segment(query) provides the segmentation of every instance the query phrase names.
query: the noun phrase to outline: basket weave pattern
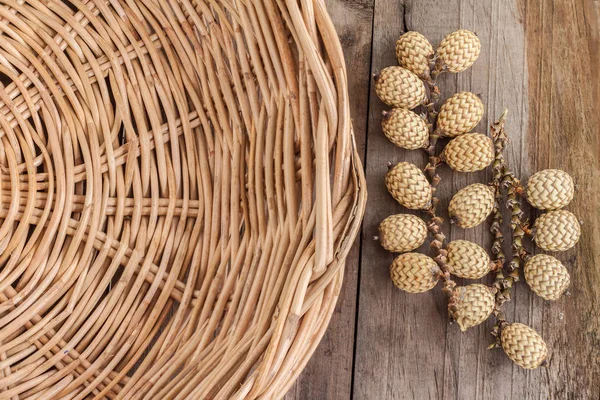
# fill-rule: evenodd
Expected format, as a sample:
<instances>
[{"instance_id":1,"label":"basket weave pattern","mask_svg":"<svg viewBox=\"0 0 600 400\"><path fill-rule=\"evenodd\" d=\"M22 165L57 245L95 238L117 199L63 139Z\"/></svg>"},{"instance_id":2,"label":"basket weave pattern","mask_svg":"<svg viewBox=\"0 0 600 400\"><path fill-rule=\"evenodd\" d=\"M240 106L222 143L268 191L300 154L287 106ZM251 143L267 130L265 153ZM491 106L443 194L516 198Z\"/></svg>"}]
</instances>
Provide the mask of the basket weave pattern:
<instances>
[{"instance_id":1,"label":"basket weave pattern","mask_svg":"<svg viewBox=\"0 0 600 400\"><path fill-rule=\"evenodd\" d=\"M0 13L0 397L51 399L206 399L279 398L287 391L314 351L328 324L342 282L344 261L358 230L366 199L364 179L351 131L345 67L341 48L323 1L114 0L73 0L69 2L4 1Z\"/></svg>"}]
</instances>

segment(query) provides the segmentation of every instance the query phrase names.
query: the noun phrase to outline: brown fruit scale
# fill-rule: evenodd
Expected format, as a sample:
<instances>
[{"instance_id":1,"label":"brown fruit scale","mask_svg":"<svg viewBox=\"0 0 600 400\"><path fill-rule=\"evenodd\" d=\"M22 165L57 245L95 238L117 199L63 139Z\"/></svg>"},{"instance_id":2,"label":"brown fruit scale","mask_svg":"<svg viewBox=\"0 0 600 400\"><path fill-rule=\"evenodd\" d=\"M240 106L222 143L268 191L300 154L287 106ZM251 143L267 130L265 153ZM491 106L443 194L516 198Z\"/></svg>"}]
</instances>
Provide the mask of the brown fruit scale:
<instances>
[{"instance_id":1,"label":"brown fruit scale","mask_svg":"<svg viewBox=\"0 0 600 400\"><path fill-rule=\"evenodd\" d=\"M390 106L398 108L412 109L423 103L426 97L425 86L418 76L406 69L398 66L391 66L383 69L380 74L375 76L375 91L378 97L385 103Z\"/></svg>"},{"instance_id":2,"label":"brown fruit scale","mask_svg":"<svg viewBox=\"0 0 600 400\"><path fill-rule=\"evenodd\" d=\"M495 300L494 295L489 287L481 284L471 284L473 285L461 286L454 288L456 300L456 310L452 311L452 315L460 327L461 331L465 331L469 328L476 326L488 319L494 308Z\"/></svg>"},{"instance_id":3,"label":"brown fruit scale","mask_svg":"<svg viewBox=\"0 0 600 400\"><path fill-rule=\"evenodd\" d=\"M570 283L570 276L567 270L561 262L552 256L544 254L537 254L528 259L524 267L524 274L526 282L535 293L546 300L558 300L567 289Z\"/></svg>"},{"instance_id":4,"label":"brown fruit scale","mask_svg":"<svg viewBox=\"0 0 600 400\"><path fill-rule=\"evenodd\" d=\"M530 327L520 323L512 323L503 327L501 333L501 345L508 357L518 365L526 369L534 369L540 366L545 360L548 353L546 344L538 333Z\"/></svg>"},{"instance_id":5,"label":"brown fruit scale","mask_svg":"<svg viewBox=\"0 0 600 400\"><path fill-rule=\"evenodd\" d=\"M450 97L442 104L437 119L436 129L445 136L450 137L454 137L472 131L482 119L484 111L484 105L480 98L476 95L470 92L460 92Z\"/></svg>"},{"instance_id":6,"label":"brown fruit scale","mask_svg":"<svg viewBox=\"0 0 600 400\"><path fill-rule=\"evenodd\" d=\"M533 229L535 243L542 249L548 251L565 251L575 246L579 239L581 234L581 228L577 217L571 212L563 210L549 212L540 216L535 222Z\"/></svg>"},{"instance_id":7,"label":"brown fruit scale","mask_svg":"<svg viewBox=\"0 0 600 400\"><path fill-rule=\"evenodd\" d=\"M396 201L402 205L410 209L428 209L431 205L432 191L431 186L422 171L413 164L406 162L400 162L389 169L385 179L386 186Z\"/></svg>"},{"instance_id":8,"label":"brown fruit scale","mask_svg":"<svg viewBox=\"0 0 600 400\"><path fill-rule=\"evenodd\" d=\"M425 242L427 235L427 227L424 221L417 216L409 214L396 214L388 217L382 221L378 228L379 234L379 239L382 246L388 251L398 253L402 253L411 251L419 247Z\"/></svg>"},{"instance_id":9,"label":"brown fruit scale","mask_svg":"<svg viewBox=\"0 0 600 400\"><path fill-rule=\"evenodd\" d=\"M451 140L447 145L442 154L442 160L446 162L453 170L460 172L473 172L482 170L491 164L494 159L494 149L492 140L485 135L477 133L459 136Z\"/></svg>"},{"instance_id":10,"label":"brown fruit scale","mask_svg":"<svg viewBox=\"0 0 600 400\"><path fill-rule=\"evenodd\" d=\"M554 169L547 169L536 173L528 181L526 194L528 202L534 207L541 210L557 210L562 208L569 204L573 198L574 194L574 183L572 177L567 173L563 171Z\"/></svg>"},{"instance_id":11,"label":"brown fruit scale","mask_svg":"<svg viewBox=\"0 0 600 400\"><path fill-rule=\"evenodd\" d=\"M454 195L449 204L448 211L451 222L462 228L471 228L479 225L488 217L493 209L495 200L493 191L488 185L477 183L468 186L460 190Z\"/></svg>"},{"instance_id":12,"label":"brown fruit scale","mask_svg":"<svg viewBox=\"0 0 600 400\"><path fill-rule=\"evenodd\" d=\"M428 73L430 68L429 64L434 52L433 48L429 41L420 33L414 31L410 31L400 36L396 43L396 55L400 65L419 76L422 76Z\"/></svg>"}]
</instances>

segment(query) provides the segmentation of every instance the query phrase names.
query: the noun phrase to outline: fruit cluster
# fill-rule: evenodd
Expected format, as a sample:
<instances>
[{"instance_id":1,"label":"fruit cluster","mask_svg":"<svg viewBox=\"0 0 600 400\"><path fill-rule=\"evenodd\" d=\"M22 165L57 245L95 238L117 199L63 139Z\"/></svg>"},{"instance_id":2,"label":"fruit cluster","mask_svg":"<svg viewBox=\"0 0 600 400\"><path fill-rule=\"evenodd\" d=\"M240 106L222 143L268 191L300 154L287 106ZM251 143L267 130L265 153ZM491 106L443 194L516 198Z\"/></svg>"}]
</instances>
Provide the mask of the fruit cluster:
<instances>
[{"instance_id":1,"label":"fruit cluster","mask_svg":"<svg viewBox=\"0 0 600 400\"><path fill-rule=\"evenodd\" d=\"M527 232L540 249L547 251L563 251L575 246L581 234L578 219L571 213L562 209L573 199L574 187L572 178L562 170L545 170L532 175L525 190L506 164L502 153L506 140L504 129L505 114L492 127L493 139L486 134L472 132L484 116L484 106L479 96L469 92L461 92L449 97L438 109L437 102L440 92L435 81L442 72L459 73L472 66L479 56L481 44L474 32L459 30L446 36L435 51L429 41L418 32L407 32L397 40L396 49L399 66L386 67L375 78L375 91L379 98L393 109L384 113L382 128L384 134L394 145L409 150L424 149L430 161L423 170L412 163L402 162L390 167L385 179L386 187L395 200L407 209L424 211L428 218L426 223L421 217L410 214L391 215L381 222L378 237L382 246L388 251L400 254L390 266L391 279L397 287L411 293L419 293L433 289L441 279L448 301L449 316L464 330L480 324L494 314L497 321L493 334L510 359L524 368L537 368L547 357L547 348L541 337L530 327L517 323L508 323L499 308L509 298L512 283L518 281L518 270L523 260L525 279L535 293L547 300L556 300L565 292L570 282L568 271L556 258L545 254L531 255L522 246L522 238ZM445 244L441 219L435 211L439 200L435 193L441 180L436 169L444 163L457 172L471 172L483 170L493 164L494 181L489 184L474 183L459 190L450 200L448 211L450 222L466 229L481 225L493 213L492 233L496 235L490 251L494 256L493 261L486 250L477 244L461 239ZM502 253L501 214L498 206L502 201L512 212L511 222L513 259L507 263ZM547 212L538 218L531 230L522 219L520 198L525 195L531 205ZM497 277L494 285L472 284L458 287L451 276L474 280L481 278L494 271ZM427 239L428 231L431 235L432 257L415 252ZM449 138L447 144L438 152L439 138ZM506 200L501 192L504 188L508 193Z\"/></svg>"}]
</instances>

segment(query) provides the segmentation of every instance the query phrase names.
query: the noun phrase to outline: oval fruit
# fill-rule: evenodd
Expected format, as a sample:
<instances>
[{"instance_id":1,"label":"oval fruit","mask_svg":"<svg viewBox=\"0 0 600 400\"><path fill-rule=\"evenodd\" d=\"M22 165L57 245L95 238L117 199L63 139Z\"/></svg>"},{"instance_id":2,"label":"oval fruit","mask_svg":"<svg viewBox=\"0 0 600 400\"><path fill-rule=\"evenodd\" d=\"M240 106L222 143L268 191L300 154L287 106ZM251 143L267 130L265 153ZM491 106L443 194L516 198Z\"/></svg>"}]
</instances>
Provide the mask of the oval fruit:
<instances>
[{"instance_id":1,"label":"oval fruit","mask_svg":"<svg viewBox=\"0 0 600 400\"><path fill-rule=\"evenodd\" d=\"M557 300L567 289L570 283L570 276L567 270L561 262L552 256L544 254L537 254L528 259L524 267L524 273L526 281L533 291L541 297L547 300Z\"/></svg>"},{"instance_id":2,"label":"oval fruit","mask_svg":"<svg viewBox=\"0 0 600 400\"><path fill-rule=\"evenodd\" d=\"M431 206L432 192L431 185L421 170L413 164L406 162L400 162L390 169L386 175L385 181L388 190L397 202L410 209L427 209Z\"/></svg>"},{"instance_id":3,"label":"oval fruit","mask_svg":"<svg viewBox=\"0 0 600 400\"><path fill-rule=\"evenodd\" d=\"M572 177L567 173L561 170L551 169L536 172L529 180L527 185L526 194L528 202L534 207L541 210L555 210L563 208L570 203L574 195L574 183Z\"/></svg>"},{"instance_id":4,"label":"oval fruit","mask_svg":"<svg viewBox=\"0 0 600 400\"><path fill-rule=\"evenodd\" d=\"M577 217L571 212L564 210L557 210L548 212L538 217L534 224L533 231L533 238L537 246L546 251L565 251L575 246L581 235L581 228Z\"/></svg>"},{"instance_id":5,"label":"oval fruit","mask_svg":"<svg viewBox=\"0 0 600 400\"><path fill-rule=\"evenodd\" d=\"M493 209L495 201L492 189L486 185L478 183L467 186L460 190L454 195L449 204L448 210L451 222L462 228L472 228L482 223L490 214Z\"/></svg>"},{"instance_id":6,"label":"oval fruit","mask_svg":"<svg viewBox=\"0 0 600 400\"><path fill-rule=\"evenodd\" d=\"M426 93L424 83L415 74L404 68L397 66L391 66L383 69L375 78L375 91L377 95L382 101L390 106L398 108L412 109L423 103L426 97Z\"/></svg>"},{"instance_id":7,"label":"oval fruit","mask_svg":"<svg viewBox=\"0 0 600 400\"><path fill-rule=\"evenodd\" d=\"M420 293L425 292L433 288L437 283L440 270L436 262L431 258L419 253L406 253L398 256L393 262L390 268L390 275L393 282L399 289L412 293Z\"/></svg>"},{"instance_id":8,"label":"oval fruit","mask_svg":"<svg viewBox=\"0 0 600 400\"><path fill-rule=\"evenodd\" d=\"M473 172L481 170L490 165L494 159L494 147L492 139L482 134L476 133L459 136L451 140L447 145L442 154L443 160L454 170L460 172Z\"/></svg>"},{"instance_id":9,"label":"oval fruit","mask_svg":"<svg viewBox=\"0 0 600 400\"><path fill-rule=\"evenodd\" d=\"M379 235L379 239L382 247L388 251L398 253L402 253L411 251L419 247L425 242L427 235L427 227L424 221L417 216L409 214L396 214L385 218L378 227Z\"/></svg>"}]
</instances>

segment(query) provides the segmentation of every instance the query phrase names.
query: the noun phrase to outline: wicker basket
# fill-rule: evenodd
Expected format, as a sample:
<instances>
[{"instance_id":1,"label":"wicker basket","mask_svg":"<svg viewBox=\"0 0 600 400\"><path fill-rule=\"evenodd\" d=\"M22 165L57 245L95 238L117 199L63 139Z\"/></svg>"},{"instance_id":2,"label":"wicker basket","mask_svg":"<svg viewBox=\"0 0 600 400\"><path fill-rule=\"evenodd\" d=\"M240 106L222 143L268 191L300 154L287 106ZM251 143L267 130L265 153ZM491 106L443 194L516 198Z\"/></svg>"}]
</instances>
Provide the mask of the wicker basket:
<instances>
[{"instance_id":1,"label":"wicker basket","mask_svg":"<svg viewBox=\"0 0 600 400\"><path fill-rule=\"evenodd\" d=\"M283 396L307 362L325 331L340 289L345 258L358 231L366 199L364 178L352 138L343 52L322 0L20 0L5 0L0 7L0 399L208 399L277 398Z\"/></svg>"}]
</instances>

